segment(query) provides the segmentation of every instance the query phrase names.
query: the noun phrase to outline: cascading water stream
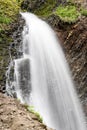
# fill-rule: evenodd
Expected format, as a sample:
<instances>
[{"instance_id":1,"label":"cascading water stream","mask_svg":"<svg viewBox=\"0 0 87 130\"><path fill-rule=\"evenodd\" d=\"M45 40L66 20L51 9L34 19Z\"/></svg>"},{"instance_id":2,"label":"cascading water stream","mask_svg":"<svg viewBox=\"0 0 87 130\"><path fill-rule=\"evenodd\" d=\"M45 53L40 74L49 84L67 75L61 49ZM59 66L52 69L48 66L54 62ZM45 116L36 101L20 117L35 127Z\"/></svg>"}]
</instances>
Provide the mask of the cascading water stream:
<instances>
[{"instance_id":1,"label":"cascading water stream","mask_svg":"<svg viewBox=\"0 0 87 130\"><path fill-rule=\"evenodd\" d=\"M15 88L17 95L18 99L19 97L22 102L25 102L34 106L36 110L40 113L43 118L44 122L49 126L57 130L86 130L84 116L80 105L70 76L68 67L62 50L55 35L54 31L50 28L48 24L41 20L36 16L34 14L28 13L22 13L22 17L25 19L26 25L24 28L23 33L23 57L20 59L15 60L15 79L16 83Z\"/></svg>"}]
</instances>

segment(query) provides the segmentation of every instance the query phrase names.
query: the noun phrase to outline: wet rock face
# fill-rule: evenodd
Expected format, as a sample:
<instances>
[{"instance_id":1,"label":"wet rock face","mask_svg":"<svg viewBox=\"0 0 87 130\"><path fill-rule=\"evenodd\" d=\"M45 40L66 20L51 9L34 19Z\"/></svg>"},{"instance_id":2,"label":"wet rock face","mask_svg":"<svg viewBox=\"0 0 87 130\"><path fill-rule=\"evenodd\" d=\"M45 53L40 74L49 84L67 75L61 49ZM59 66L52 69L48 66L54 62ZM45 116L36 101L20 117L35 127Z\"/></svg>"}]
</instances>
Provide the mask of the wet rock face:
<instances>
[{"instance_id":1,"label":"wet rock face","mask_svg":"<svg viewBox=\"0 0 87 130\"><path fill-rule=\"evenodd\" d=\"M7 90L6 88L6 94L13 97L17 97L16 96L14 85L13 83L14 81L14 68L15 62L14 64L14 59L17 59L21 57L23 53L22 52L22 33L23 27L25 23L26 22L22 19L21 15L19 15L18 20L13 24L12 25L12 31L11 35L12 41L9 46L9 56L10 60L8 65L8 69L6 73L6 86Z\"/></svg>"},{"instance_id":2,"label":"wet rock face","mask_svg":"<svg viewBox=\"0 0 87 130\"><path fill-rule=\"evenodd\" d=\"M41 8L39 7L47 3L53 3L54 2L56 6L57 4L57 6L61 4L64 4L68 1L66 0L24 0L21 5L21 8L26 10L29 11L33 12L39 8Z\"/></svg>"},{"instance_id":3,"label":"wet rock face","mask_svg":"<svg viewBox=\"0 0 87 130\"><path fill-rule=\"evenodd\" d=\"M73 76L77 89L78 92L81 99L84 100L87 98L87 18L85 18L83 19L75 25L73 29L70 32L67 38L67 39L64 44L65 47L66 57L70 65L72 72Z\"/></svg>"},{"instance_id":4,"label":"wet rock face","mask_svg":"<svg viewBox=\"0 0 87 130\"><path fill-rule=\"evenodd\" d=\"M86 121L87 119L87 17L84 18L74 24L69 25L67 24L63 24L63 25L59 23L57 23L55 29L59 39L61 41L61 45L65 53L66 58L70 68L70 70L72 73L72 77L75 84L75 85L78 95L82 102L81 102L83 106L86 117Z\"/></svg>"},{"instance_id":5,"label":"wet rock face","mask_svg":"<svg viewBox=\"0 0 87 130\"><path fill-rule=\"evenodd\" d=\"M7 31L3 32L5 31L1 32L0 33L0 93L1 91L4 92L5 91L5 87L6 77L5 75L9 61L9 43L11 40L10 36L9 38L10 33ZM7 37L8 35L8 39Z\"/></svg>"},{"instance_id":6,"label":"wet rock face","mask_svg":"<svg viewBox=\"0 0 87 130\"><path fill-rule=\"evenodd\" d=\"M21 48L19 48L19 45L23 44L22 43L22 33L24 22L24 20L22 20L20 15L19 14L18 18L19 19L10 25L10 29L8 30L6 30L2 32L0 32L0 92L6 93L5 92L6 88L5 89L6 85L6 81L7 77L6 72L8 69L9 65L11 61L12 60L21 56L22 55ZM10 80L13 80L13 67L10 74Z\"/></svg>"},{"instance_id":7,"label":"wet rock face","mask_svg":"<svg viewBox=\"0 0 87 130\"><path fill-rule=\"evenodd\" d=\"M10 43L10 48L9 46L10 52L10 56L11 54L12 59L16 59L20 57L21 57L22 53L22 33L23 27L25 23L25 22L22 18L20 14L17 20L14 24L13 26L12 24L12 32L11 36L13 41Z\"/></svg>"},{"instance_id":8,"label":"wet rock face","mask_svg":"<svg viewBox=\"0 0 87 130\"><path fill-rule=\"evenodd\" d=\"M64 25L61 21L57 21L54 17L52 19L48 19L48 21L51 25L52 27L52 24L55 29L56 33L57 34L60 41L61 41L61 45L65 53L66 58L70 67L70 69L72 73L72 77L75 83L75 84L78 94L82 101L83 101L87 100L87 17L85 17L81 19L75 23L74 24L70 24L64 23ZM53 25L51 20L54 19L54 25Z\"/></svg>"},{"instance_id":9,"label":"wet rock face","mask_svg":"<svg viewBox=\"0 0 87 130\"><path fill-rule=\"evenodd\" d=\"M46 0L24 0L21 5L21 8L24 9L25 9L29 11L33 11L40 7L40 6L46 2Z\"/></svg>"}]
</instances>

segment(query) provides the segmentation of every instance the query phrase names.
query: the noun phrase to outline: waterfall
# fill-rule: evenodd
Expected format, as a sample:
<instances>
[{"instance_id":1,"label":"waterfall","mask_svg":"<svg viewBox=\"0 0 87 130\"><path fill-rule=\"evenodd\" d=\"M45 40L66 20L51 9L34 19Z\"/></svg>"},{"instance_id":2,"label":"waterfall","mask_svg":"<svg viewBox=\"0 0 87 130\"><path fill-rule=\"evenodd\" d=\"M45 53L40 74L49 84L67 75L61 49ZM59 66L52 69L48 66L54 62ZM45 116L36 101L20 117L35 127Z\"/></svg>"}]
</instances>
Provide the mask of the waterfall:
<instances>
[{"instance_id":1,"label":"waterfall","mask_svg":"<svg viewBox=\"0 0 87 130\"><path fill-rule=\"evenodd\" d=\"M29 13L22 13L22 16L27 24L24 26L23 35L23 56L19 59L17 59L13 62L15 62L15 79L16 85L15 83L15 88L17 95L17 96L21 101L21 102L29 104L34 106L35 110L38 111L43 118L45 124L52 128L56 129L57 130L86 130L85 123L84 115L81 107L72 81L71 78L68 66L65 59L63 52L61 48L58 40L54 32L48 24L33 14Z\"/></svg>"}]
</instances>

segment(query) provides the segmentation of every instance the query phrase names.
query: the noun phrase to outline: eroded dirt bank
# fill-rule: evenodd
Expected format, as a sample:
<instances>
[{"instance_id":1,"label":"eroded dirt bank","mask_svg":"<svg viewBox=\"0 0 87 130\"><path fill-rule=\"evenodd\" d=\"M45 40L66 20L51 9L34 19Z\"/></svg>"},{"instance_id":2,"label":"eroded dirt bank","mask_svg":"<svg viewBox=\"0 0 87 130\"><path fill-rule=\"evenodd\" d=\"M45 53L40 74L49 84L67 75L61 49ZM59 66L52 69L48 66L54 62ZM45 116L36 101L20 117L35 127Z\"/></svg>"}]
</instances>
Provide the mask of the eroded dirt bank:
<instances>
[{"instance_id":1,"label":"eroded dirt bank","mask_svg":"<svg viewBox=\"0 0 87 130\"><path fill-rule=\"evenodd\" d=\"M16 100L9 97L5 96L4 95L0 93L0 130L53 130L49 128L48 128L44 125L41 123L40 122L36 116L28 111L25 106L25 105L20 104L20 102Z\"/></svg>"}]
</instances>

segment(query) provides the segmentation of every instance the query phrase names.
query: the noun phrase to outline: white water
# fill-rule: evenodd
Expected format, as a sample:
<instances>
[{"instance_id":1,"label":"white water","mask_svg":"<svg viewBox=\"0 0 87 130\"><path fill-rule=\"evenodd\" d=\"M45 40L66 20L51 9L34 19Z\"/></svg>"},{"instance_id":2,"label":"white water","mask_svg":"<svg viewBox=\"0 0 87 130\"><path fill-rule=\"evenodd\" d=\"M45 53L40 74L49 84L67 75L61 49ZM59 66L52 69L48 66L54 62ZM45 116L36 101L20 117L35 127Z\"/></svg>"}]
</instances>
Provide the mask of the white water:
<instances>
[{"instance_id":1,"label":"white water","mask_svg":"<svg viewBox=\"0 0 87 130\"><path fill-rule=\"evenodd\" d=\"M17 97L23 102L29 103L34 106L36 110L40 113L44 120L45 124L46 124L50 127L54 128L57 130L86 130L85 125L85 121L84 119L82 110L80 105L70 76L69 71L63 52L53 31L45 22L41 20L33 14L29 13L22 13L22 15L26 22L26 26L24 27L23 36L23 58L15 60L15 73L16 87Z\"/></svg>"}]
</instances>

